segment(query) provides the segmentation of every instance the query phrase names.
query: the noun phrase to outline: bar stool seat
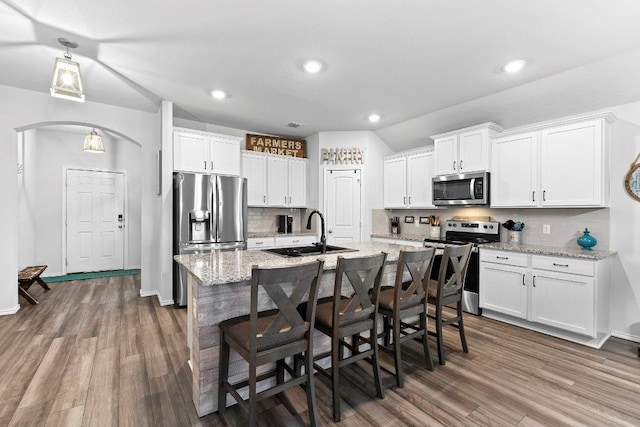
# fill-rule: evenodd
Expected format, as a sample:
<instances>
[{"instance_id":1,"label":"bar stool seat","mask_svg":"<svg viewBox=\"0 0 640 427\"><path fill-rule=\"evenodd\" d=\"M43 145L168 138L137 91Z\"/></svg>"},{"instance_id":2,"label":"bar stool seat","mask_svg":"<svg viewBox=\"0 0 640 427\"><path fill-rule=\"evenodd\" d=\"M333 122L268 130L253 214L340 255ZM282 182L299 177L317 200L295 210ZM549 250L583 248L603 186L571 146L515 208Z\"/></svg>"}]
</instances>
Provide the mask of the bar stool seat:
<instances>
[{"instance_id":1,"label":"bar stool seat","mask_svg":"<svg viewBox=\"0 0 640 427\"><path fill-rule=\"evenodd\" d=\"M249 426L254 427L257 423L257 402L292 387L305 384L310 422L312 426L317 425L317 411L315 401L313 358L313 332L318 289L323 269L323 261L318 261L290 267L262 268L256 266L252 267L250 314L230 319L219 324L221 337L218 394L218 412L223 415L226 409L227 394L230 394L249 415ZM249 379L232 384L229 381L229 356L232 349L249 363ZM289 366L285 359L304 353L305 373L301 374L299 368ZM267 303L269 298L276 309L258 312L258 291L264 291L266 298L260 293L260 303ZM258 393L257 383L276 376L276 385ZM276 368L257 376L258 366L275 363ZM237 391L248 386L250 398L246 402ZM298 312L298 306L307 294L308 302L303 313ZM285 382L285 370L291 376Z\"/></svg>"}]
</instances>

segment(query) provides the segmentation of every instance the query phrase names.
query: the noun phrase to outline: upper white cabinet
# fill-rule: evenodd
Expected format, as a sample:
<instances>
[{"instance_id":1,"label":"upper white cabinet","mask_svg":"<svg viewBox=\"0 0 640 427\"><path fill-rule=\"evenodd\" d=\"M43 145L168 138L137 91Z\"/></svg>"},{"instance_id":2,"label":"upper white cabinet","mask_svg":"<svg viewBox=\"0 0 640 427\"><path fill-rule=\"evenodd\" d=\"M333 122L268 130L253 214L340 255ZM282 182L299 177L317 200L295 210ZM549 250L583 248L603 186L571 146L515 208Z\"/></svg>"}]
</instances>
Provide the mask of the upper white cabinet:
<instances>
[{"instance_id":1,"label":"upper white cabinet","mask_svg":"<svg viewBox=\"0 0 640 427\"><path fill-rule=\"evenodd\" d=\"M608 206L607 139L610 115L599 115L579 118L568 121L520 130L516 133L507 133L494 138L492 143L491 207L603 207Z\"/></svg>"},{"instance_id":2,"label":"upper white cabinet","mask_svg":"<svg viewBox=\"0 0 640 427\"><path fill-rule=\"evenodd\" d=\"M297 208L307 207L307 160L298 158L266 154L249 151L242 151L242 176L248 179L248 206L257 206L286 207Z\"/></svg>"},{"instance_id":3,"label":"upper white cabinet","mask_svg":"<svg viewBox=\"0 0 640 427\"><path fill-rule=\"evenodd\" d=\"M384 161L384 181L383 196L385 208L428 208L433 207L432 200L433 151L427 150L419 150L387 157Z\"/></svg>"},{"instance_id":4,"label":"upper white cabinet","mask_svg":"<svg viewBox=\"0 0 640 427\"><path fill-rule=\"evenodd\" d=\"M243 138L180 128L174 128L173 139L173 151L174 171L180 171L202 173L209 173L238 176L240 175L240 143Z\"/></svg>"},{"instance_id":5,"label":"upper white cabinet","mask_svg":"<svg viewBox=\"0 0 640 427\"><path fill-rule=\"evenodd\" d=\"M502 128L497 124L489 122L484 124L432 136L431 137L434 141L435 164L434 171L434 175L449 174L458 174L467 172L482 171L486 171L490 170L491 149L490 142L491 137L502 131Z\"/></svg>"},{"instance_id":6,"label":"upper white cabinet","mask_svg":"<svg viewBox=\"0 0 640 427\"><path fill-rule=\"evenodd\" d=\"M242 176L247 179L247 196L248 206L267 206L267 156L260 154L255 154L252 152L244 151L242 154Z\"/></svg>"}]
</instances>

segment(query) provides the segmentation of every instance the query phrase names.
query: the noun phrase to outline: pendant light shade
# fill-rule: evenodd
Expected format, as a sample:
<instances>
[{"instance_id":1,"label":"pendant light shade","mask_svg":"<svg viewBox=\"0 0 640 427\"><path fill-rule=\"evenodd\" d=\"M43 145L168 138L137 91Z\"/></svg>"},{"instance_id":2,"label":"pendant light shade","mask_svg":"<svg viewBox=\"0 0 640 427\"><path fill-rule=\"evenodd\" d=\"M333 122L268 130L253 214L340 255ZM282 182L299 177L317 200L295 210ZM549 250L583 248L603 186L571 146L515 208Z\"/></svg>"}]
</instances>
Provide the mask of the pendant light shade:
<instances>
[{"instance_id":1,"label":"pendant light shade","mask_svg":"<svg viewBox=\"0 0 640 427\"><path fill-rule=\"evenodd\" d=\"M104 153L105 151L103 140L102 136L98 135L94 128L90 133L86 135L84 142L84 151L92 153Z\"/></svg>"},{"instance_id":2,"label":"pendant light shade","mask_svg":"<svg viewBox=\"0 0 640 427\"><path fill-rule=\"evenodd\" d=\"M72 41L59 37L58 41L67 48L63 58L56 58L50 89L52 96L78 102L84 102L85 98L82 84L79 63L70 60L73 58L69 52L69 48L75 48L79 45Z\"/></svg>"}]
</instances>

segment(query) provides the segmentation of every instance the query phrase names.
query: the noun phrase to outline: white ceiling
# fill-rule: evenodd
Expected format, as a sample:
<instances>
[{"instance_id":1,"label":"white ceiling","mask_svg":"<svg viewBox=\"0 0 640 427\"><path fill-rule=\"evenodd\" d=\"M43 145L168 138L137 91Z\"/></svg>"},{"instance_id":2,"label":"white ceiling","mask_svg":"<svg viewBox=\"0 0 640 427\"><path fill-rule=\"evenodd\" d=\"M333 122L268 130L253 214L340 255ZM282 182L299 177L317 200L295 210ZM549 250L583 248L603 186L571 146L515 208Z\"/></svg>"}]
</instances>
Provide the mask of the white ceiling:
<instances>
[{"instance_id":1,"label":"white ceiling","mask_svg":"<svg viewBox=\"0 0 640 427\"><path fill-rule=\"evenodd\" d=\"M491 120L506 127L640 100L640 0L441 0L351 0L274 0L188 0L88 0L0 0L0 63L6 64L0 74L0 84L47 92L55 57L64 51L56 39L63 36L81 44L72 54L81 67L87 100L156 112L161 99L172 100L177 117L265 133L304 137L320 131L373 129L395 150L422 145L430 134ZM518 76L500 73L501 65L514 58L525 59L529 64ZM303 60L314 57L327 65L319 75L307 75L300 70ZM228 91L232 97L221 102L209 96L214 87ZM372 111L382 115L382 120L374 126L365 120ZM286 126L290 120L306 124L296 130Z\"/></svg>"}]
</instances>

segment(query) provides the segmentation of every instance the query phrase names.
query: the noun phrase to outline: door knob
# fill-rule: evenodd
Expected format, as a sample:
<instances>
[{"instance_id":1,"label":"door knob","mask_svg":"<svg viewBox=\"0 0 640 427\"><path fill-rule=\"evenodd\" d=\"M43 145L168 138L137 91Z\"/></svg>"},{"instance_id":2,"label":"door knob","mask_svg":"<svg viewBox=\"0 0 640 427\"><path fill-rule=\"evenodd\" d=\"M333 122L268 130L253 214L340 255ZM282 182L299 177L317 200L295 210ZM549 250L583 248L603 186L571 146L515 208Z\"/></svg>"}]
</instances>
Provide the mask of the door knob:
<instances>
[{"instance_id":1,"label":"door knob","mask_svg":"<svg viewBox=\"0 0 640 427\"><path fill-rule=\"evenodd\" d=\"M328 233L331 234L332 234L333 231L332 230L328 230Z\"/></svg>"}]
</instances>

